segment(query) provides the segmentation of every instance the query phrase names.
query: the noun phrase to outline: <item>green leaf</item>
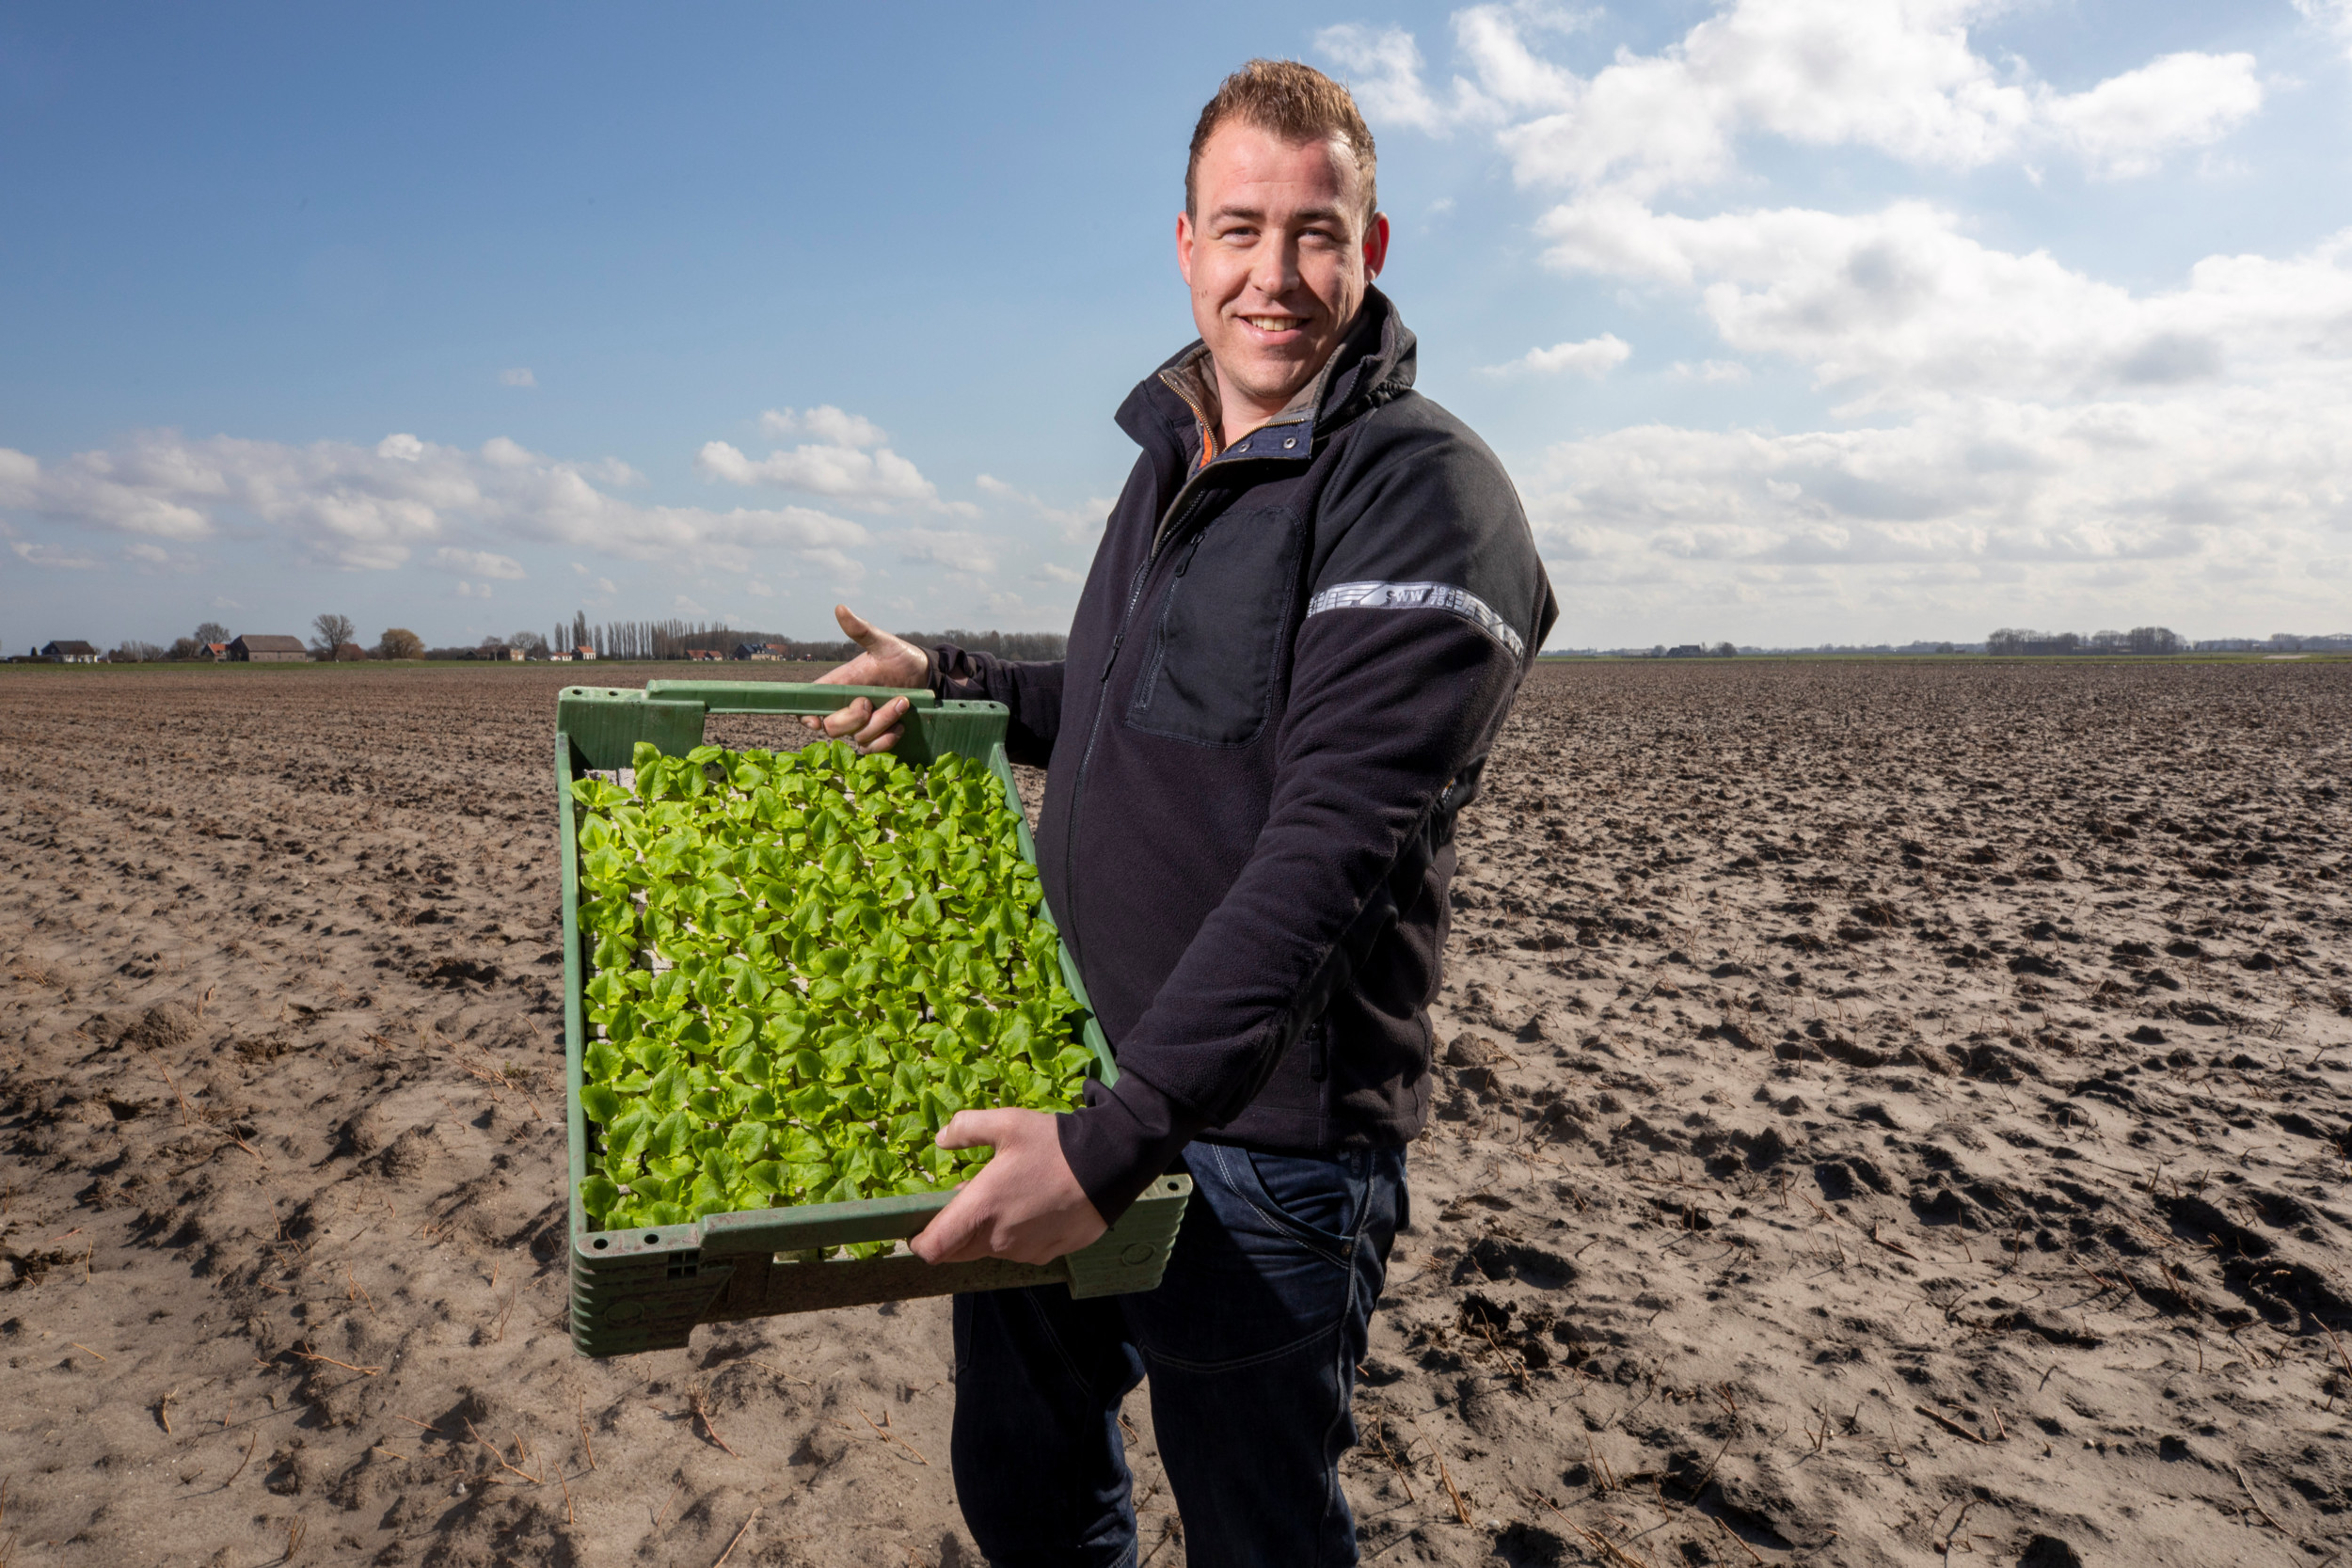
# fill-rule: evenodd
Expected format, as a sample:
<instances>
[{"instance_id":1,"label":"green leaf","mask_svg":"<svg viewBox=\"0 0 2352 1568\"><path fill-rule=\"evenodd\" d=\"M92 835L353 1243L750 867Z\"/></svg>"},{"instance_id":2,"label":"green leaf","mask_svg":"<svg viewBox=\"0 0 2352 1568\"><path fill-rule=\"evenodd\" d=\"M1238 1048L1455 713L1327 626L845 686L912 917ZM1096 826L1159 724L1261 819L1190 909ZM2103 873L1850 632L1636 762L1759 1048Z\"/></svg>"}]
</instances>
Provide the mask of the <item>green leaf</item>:
<instances>
[{"instance_id":1,"label":"green leaf","mask_svg":"<svg viewBox=\"0 0 2352 1568\"><path fill-rule=\"evenodd\" d=\"M643 1153L651 1146L657 1125L655 1115L650 1107L640 1101L622 1110L604 1129L607 1148L633 1157Z\"/></svg>"},{"instance_id":2,"label":"green leaf","mask_svg":"<svg viewBox=\"0 0 2352 1568\"><path fill-rule=\"evenodd\" d=\"M749 1163L762 1158L771 1142L771 1130L766 1124L756 1121L743 1121L726 1132L724 1147L732 1156L739 1162Z\"/></svg>"},{"instance_id":3,"label":"green leaf","mask_svg":"<svg viewBox=\"0 0 2352 1568\"><path fill-rule=\"evenodd\" d=\"M610 1125L620 1115L623 1104L622 1097L611 1088L600 1084L583 1085L580 1096L581 1106L586 1115L601 1125Z\"/></svg>"},{"instance_id":4,"label":"green leaf","mask_svg":"<svg viewBox=\"0 0 2352 1568\"><path fill-rule=\"evenodd\" d=\"M674 1110L662 1117L653 1130L652 1138L648 1148L649 1153L667 1159L674 1159L686 1150L695 1127L692 1117L683 1110Z\"/></svg>"},{"instance_id":5,"label":"green leaf","mask_svg":"<svg viewBox=\"0 0 2352 1568\"><path fill-rule=\"evenodd\" d=\"M599 1175L586 1178L580 1185L580 1196L583 1209L600 1227L605 1217L620 1205L623 1196L618 1185L604 1176Z\"/></svg>"}]
</instances>

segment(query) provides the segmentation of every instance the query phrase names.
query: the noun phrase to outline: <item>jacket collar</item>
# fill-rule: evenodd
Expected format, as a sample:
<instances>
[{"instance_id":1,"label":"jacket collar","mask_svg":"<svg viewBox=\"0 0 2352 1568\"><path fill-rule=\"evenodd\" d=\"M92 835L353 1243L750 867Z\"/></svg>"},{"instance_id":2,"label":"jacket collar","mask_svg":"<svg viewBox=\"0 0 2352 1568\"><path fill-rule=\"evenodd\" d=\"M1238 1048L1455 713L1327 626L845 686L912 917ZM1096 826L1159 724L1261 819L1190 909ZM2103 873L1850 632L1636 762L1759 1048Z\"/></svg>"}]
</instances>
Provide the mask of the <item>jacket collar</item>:
<instances>
[{"instance_id":1,"label":"jacket collar","mask_svg":"<svg viewBox=\"0 0 2352 1568\"><path fill-rule=\"evenodd\" d=\"M1232 448L1218 451L1214 445L1215 402L1206 345L1197 339L1136 386L1117 412L1118 424L1164 467L1180 476L1205 451L1209 464L1258 459L1302 463L1311 458L1317 434L1327 434L1411 388L1417 356L1415 337L1403 324L1392 303L1377 288L1369 288L1356 321L1316 376L1286 408Z\"/></svg>"}]
</instances>

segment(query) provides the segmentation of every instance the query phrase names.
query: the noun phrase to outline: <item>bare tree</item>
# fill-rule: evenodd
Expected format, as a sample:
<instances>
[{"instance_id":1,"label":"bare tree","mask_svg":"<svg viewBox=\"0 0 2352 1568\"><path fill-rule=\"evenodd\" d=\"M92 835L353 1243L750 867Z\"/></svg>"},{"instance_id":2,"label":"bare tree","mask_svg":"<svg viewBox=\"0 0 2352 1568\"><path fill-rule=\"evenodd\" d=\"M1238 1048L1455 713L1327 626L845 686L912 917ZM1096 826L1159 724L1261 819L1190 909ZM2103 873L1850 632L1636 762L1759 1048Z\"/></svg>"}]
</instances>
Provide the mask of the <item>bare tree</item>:
<instances>
[{"instance_id":1,"label":"bare tree","mask_svg":"<svg viewBox=\"0 0 2352 1568\"><path fill-rule=\"evenodd\" d=\"M523 630L515 633L508 639L508 644L522 651L527 655L535 651L544 650L548 645L545 638L535 631Z\"/></svg>"},{"instance_id":2,"label":"bare tree","mask_svg":"<svg viewBox=\"0 0 2352 1568\"><path fill-rule=\"evenodd\" d=\"M194 633L194 641L199 643L225 643L232 640L232 635L227 626L219 623L207 621L199 625Z\"/></svg>"},{"instance_id":3,"label":"bare tree","mask_svg":"<svg viewBox=\"0 0 2352 1568\"><path fill-rule=\"evenodd\" d=\"M312 650L320 658L330 661L337 657L337 650L344 644L352 642L356 633L356 626L349 617L326 612L316 617L312 624L316 634L312 642Z\"/></svg>"}]
</instances>

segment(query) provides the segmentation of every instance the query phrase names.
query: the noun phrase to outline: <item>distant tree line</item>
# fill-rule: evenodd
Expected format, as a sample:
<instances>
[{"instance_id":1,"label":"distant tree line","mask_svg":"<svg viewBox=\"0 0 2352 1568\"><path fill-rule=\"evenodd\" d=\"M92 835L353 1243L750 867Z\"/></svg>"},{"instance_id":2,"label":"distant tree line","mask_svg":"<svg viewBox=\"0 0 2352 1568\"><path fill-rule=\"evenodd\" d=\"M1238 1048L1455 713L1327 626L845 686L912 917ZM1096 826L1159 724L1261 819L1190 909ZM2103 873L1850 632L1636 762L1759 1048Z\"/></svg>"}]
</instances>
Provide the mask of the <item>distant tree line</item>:
<instances>
[{"instance_id":1,"label":"distant tree line","mask_svg":"<svg viewBox=\"0 0 2352 1568\"><path fill-rule=\"evenodd\" d=\"M373 647L361 647L355 624L346 616L329 612L314 617L308 653L313 660L432 660L571 657L583 647L600 660L682 660L698 651L728 657L740 643L772 644L786 659L839 663L860 651L846 640L803 641L773 633L686 620L591 623L579 611L568 624L557 623L551 638L529 629L486 638L475 644L428 647L416 632L403 627L387 628ZM1067 639L1061 634L951 630L941 632L906 632L898 634L922 646L944 642L1009 659L1056 659L1063 657ZM130 639L105 656L110 662L214 661L234 636L228 626L208 620L167 648Z\"/></svg>"},{"instance_id":2,"label":"distant tree line","mask_svg":"<svg viewBox=\"0 0 2352 1568\"><path fill-rule=\"evenodd\" d=\"M839 662L858 654L857 645L845 640L800 640L778 633L679 620L590 624L583 612L577 612L569 625L558 624L547 644L562 652L586 647L599 659L644 660L681 659L697 651L727 657L742 643L768 644L780 648L785 658L797 661ZM1060 634L975 631L952 628L939 633L907 631L897 634L923 647L945 641L974 651L1011 659L1053 659L1062 657L1068 639Z\"/></svg>"},{"instance_id":3,"label":"distant tree line","mask_svg":"<svg viewBox=\"0 0 2352 1568\"><path fill-rule=\"evenodd\" d=\"M2143 626L2125 631L2103 630L2086 637L2074 633L2057 633L2020 628L2001 628L1987 637L1986 653L1995 656L2127 655L2169 655L2186 651L2186 641L2169 628L2159 626Z\"/></svg>"}]
</instances>

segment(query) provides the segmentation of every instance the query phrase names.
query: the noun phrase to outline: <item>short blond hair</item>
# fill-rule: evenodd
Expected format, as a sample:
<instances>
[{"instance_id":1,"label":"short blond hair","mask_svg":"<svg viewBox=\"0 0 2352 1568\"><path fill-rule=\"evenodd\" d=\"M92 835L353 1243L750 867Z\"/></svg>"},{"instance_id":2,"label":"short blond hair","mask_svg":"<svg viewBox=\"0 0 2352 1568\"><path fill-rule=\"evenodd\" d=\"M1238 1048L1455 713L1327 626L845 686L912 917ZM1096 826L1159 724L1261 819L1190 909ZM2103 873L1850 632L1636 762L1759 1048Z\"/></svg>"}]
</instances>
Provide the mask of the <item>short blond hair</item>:
<instances>
[{"instance_id":1,"label":"short blond hair","mask_svg":"<svg viewBox=\"0 0 2352 1568\"><path fill-rule=\"evenodd\" d=\"M1345 140L1362 180L1366 227L1377 212L1375 148L1371 133L1347 87L1301 62L1257 58L1229 76L1200 113L1191 142L1185 179L1185 212L1197 220L1197 174L1204 150L1215 132L1229 120L1238 120L1294 142L1318 142L1337 137Z\"/></svg>"}]
</instances>

